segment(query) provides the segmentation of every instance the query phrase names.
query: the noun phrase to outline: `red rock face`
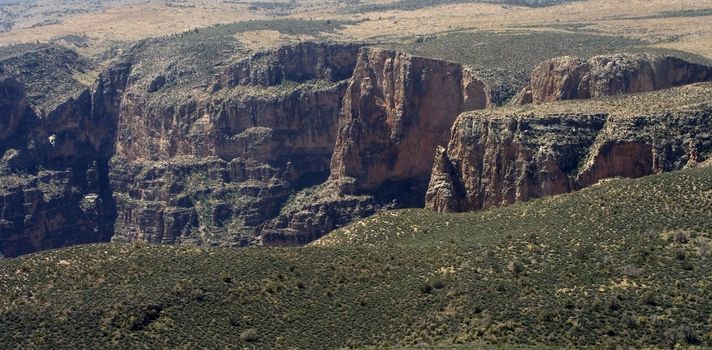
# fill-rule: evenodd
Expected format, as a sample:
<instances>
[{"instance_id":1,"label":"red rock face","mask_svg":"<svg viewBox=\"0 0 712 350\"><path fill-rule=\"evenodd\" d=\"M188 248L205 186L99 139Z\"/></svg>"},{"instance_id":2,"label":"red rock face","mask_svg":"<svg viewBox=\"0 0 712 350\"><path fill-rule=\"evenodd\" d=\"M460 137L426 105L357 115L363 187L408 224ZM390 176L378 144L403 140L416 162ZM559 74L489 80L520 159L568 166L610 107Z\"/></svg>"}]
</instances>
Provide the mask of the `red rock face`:
<instances>
[{"instance_id":1,"label":"red rock face","mask_svg":"<svg viewBox=\"0 0 712 350\"><path fill-rule=\"evenodd\" d=\"M342 111L340 115L329 180L316 192L303 201L304 205L285 211L267 224L263 234L263 243L270 245L289 245L306 243L356 219L372 215L379 209L407 206L421 206L432 167L435 148L448 142L453 120L464 110L480 109L490 106L490 92L488 87L468 70L457 64L438 60L415 57L399 52L372 48L364 48L359 51L358 60L344 97Z\"/></svg>"},{"instance_id":2,"label":"red rock face","mask_svg":"<svg viewBox=\"0 0 712 350\"><path fill-rule=\"evenodd\" d=\"M542 103L559 100L578 99L652 91L692 83L712 80L712 68L687 62L678 58L657 56L645 54L616 54L618 55L597 56L587 60L568 56L557 58L544 62L535 68L530 77L530 83L515 99L515 104Z\"/></svg>"},{"instance_id":3,"label":"red rock face","mask_svg":"<svg viewBox=\"0 0 712 350\"><path fill-rule=\"evenodd\" d=\"M602 144L593 151L592 157L588 162L586 168L581 171L577 178L580 187L594 184L603 179L618 177L636 178L654 173L656 170L653 165L654 154L653 153L652 144L641 142L630 142L628 141L618 142L613 141Z\"/></svg>"},{"instance_id":4,"label":"red rock face","mask_svg":"<svg viewBox=\"0 0 712 350\"><path fill-rule=\"evenodd\" d=\"M636 178L663 171L677 170L700 161L699 152L712 147L712 138L708 135L712 127L712 111L704 107L672 113L633 117L614 116L605 114L540 115L514 114L489 114L485 112L464 113L457 119L448 149L438 152L426 197L426 208L442 212L454 212L480 210L577 190L595 184L601 180L616 177ZM658 130L666 130L662 135Z\"/></svg>"},{"instance_id":5,"label":"red rock face","mask_svg":"<svg viewBox=\"0 0 712 350\"><path fill-rule=\"evenodd\" d=\"M359 59L345 96L334 153L331 164L331 181L338 181L353 177L357 191L376 189L387 182L427 176L432 166L434 148L447 142L451 126L457 116L461 111L485 108L490 104L488 88L468 70L457 64L443 61L413 57L403 53L370 48L359 51Z\"/></svg>"},{"instance_id":6,"label":"red rock face","mask_svg":"<svg viewBox=\"0 0 712 350\"><path fill-rule=\"evenodd\" d=\"M114 241L146 240L150 242L234 245L257 244L268 221L276 216L293 191L325 181L336 137L337 123L346 86L356 64L358 45L301 43L254 55L227 67L210 87L172 98L166 103L160 99L164 88L153 80L146 91L145 84L130 81L120 99L117 121L116 154L112 163L112 185L117 201L117 228Z\"/></svg>"}]
</instances>

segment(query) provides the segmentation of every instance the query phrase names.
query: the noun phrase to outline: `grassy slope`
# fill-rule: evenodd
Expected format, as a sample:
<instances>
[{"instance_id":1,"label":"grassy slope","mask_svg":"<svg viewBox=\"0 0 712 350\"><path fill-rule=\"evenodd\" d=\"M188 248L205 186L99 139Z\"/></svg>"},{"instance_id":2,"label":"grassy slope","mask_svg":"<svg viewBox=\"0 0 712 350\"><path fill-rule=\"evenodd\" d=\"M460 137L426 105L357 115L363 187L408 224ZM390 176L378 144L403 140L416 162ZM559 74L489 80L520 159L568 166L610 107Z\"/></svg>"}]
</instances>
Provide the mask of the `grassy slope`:
<instances>
[{"instance_id":1,"label":"grassy slope","mask_svg":"<svg viewBox=\"0 0 712 350\"><path fill-rule=\"evenodd\" d=\"M699 168L633 180L612 180L576 193L479 213L442 215L421 210L386 212L333 233L310 247L290 249L211 249L159 246L93 245L46 252L0 262L0 347L78 347L103 343L132 349L142 342L150 347L289 347L309 348L349 346L478 343L483 342L579 347L612 344L664 347L673 343L712 345L712 286L709 250L712 218L712 168Z\"/></svg>"}]
</instances>

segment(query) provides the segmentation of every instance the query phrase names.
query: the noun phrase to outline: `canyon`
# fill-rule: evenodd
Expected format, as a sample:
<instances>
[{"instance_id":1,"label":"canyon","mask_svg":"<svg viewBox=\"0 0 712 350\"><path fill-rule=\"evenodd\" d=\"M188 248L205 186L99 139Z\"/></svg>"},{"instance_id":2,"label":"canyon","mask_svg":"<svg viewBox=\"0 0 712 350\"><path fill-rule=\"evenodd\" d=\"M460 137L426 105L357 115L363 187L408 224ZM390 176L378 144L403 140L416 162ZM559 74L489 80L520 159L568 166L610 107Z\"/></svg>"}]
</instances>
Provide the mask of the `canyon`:
<instances>
[{"instance_id":1,"label":"canyon","mask_svg":"<svg viewBox=\"0 0 712 350\"><path fill-rule=\"evenodd\" d=\"M134 46L102 72L91 87L80 84L68 73L50 94L43 93L30 77L7 73L0 83L0 253L10 257L41 250L91 242L118 241L223 246L302 245L352 221L387 209L425 206L438 211L477 210L580 189L614 176L636 177L680 168L706 160L710 148L709 125L708 85L694 85L675 92L698 99L653 95L584 105L553 114L540 105L496 107L488 81L461 64L371 46L306 42L250 54L228 47L209 69L184 63L190 58L152 57L162 42L147 40ZM555 59L564 68L534 70L529 88L532 103L565 98L584 98L652 90L708 80L710 68L674 59L641 55L615 60L648 61L620 79L645 80L651 66L656 80L650 84L626 83L624 88L600 89L583 95L581 65L594 72L609 66L603 58L586 62L569 58ZM619 114L619 104L628 104L638 98L651 110ZM576 84L578 93L562 93Z\"/></svg>"},{"instance_id":2,"label":"canyon","mask_svg":"<svg viewBox=\"0 0 712 350\"><path fill-rule=\"evenodd\" d=\"M447 147L440 147L435 156L433 173L426 197L426 208L442 212L459 212L485 209L573 191L596 184L602 180L617 177L634 178L698 165L711 157L712 139L709 134L712 127L711 83L703 83L667 90L598 100L550 103L532 108L512 107L483 112L467 112L459 116L453 127L452 137Z\"/></svg>"}]
</instances>

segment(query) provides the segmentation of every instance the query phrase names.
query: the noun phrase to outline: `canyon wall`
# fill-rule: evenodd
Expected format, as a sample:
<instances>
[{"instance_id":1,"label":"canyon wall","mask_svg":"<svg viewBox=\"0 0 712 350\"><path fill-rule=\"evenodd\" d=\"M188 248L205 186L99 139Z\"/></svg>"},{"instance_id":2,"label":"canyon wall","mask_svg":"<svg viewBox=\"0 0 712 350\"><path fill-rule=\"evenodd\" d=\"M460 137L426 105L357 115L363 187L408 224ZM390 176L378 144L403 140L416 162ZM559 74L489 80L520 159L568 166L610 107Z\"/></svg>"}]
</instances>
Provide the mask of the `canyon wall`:
<instances>
[{"instance_id":1,"label":"canyon wall","mask_svg":"<svg viewBox=\"0 0 712 350\"><path fill-rule=\"evenodd\" d=\"M540 64L531 73L530 82L514 99L514 104L543 103L559 100L578 99L585 99L606 96L646 92L699 82L712 80L712 67L692 63L673 57L638 53L595 56L588 60L567 56L551 59Z\"/></svg>"},{"instance_id":2,"label":"canyon wall","mask_svg":"<svg viewBox=\"0 0 712 350\"><path fill-rule=\"evenodd\" d=\"M435 159L432 177L426 196L426 207L440 212L453 212L479 210L577 190L611 177L639 177L694 165L708 158L712 149L712 109L710 108L712 85L708 83L643 95L571 104L548 104L532 110L512 108L486 112L469 112L461 115L453 127L452 137L446 149L439 149ZM633 111L630 106L637 106Z\"/></svg>"},{"instance_id":3,"label":"canyon wall","mask_svg":"<svg viewBox=\"0 0 712 350\"><path fill-rule=\"evenodd\" d=\"M113 226L115 212L114 203L108 183L108 161L111 156L113 127L111 119L106 120L103 113L95 114L92 96L100 96L88 88L71 95L63 102L53 105L53 110L43 110L44 116L37 115L25 94L25 85L13 79L5 79L0 82L0 119L3 127L0 136L0 239L0 253L10 257L39 250L91 242L108 241L114 233Z\"/></svg>"},{"instance_id":4,"label":"canyon wall","mask_svg":"<svg viewBox=\"0 0 712 350\"><path fill-rule=\"evenodd\" d=\"M402 52L365 47L358 53L358 60L344 97L328 181L312 193L303 196L303 206L296 205L282 211L278 217L267 225L264 232L264 243L269 244L296 244L305 243L357 218L369 216L379 209L421 206L430 175L435 147L447 143L452 124L459 113L491 106L490 89L469 70L456 63L412 56Z\"/></svg>"},{"instance_id":5,"label":"canyon wall","mask_svg":"<svg viewBox=\"0 0 712 350\"><path fill-rule=\"evenodd\" d=\"M262 225L277 215L292 192L324 181L328 174L342 99L355 64L358 46L315 43L300 43L253 55L228 66L208 88L188 91L168 86L158 88L153 82L145 85L140 78L126 88L117 119L118 128L111 177L118 213L114 241L143 240L158 243L183 243L217 245L243 245L260 244Z\"/></svg>"},{"instance_id":6,"label":"canyon wall","mask_svg":"<svg viewBox=\"0 0 712 350\"><path fill-rule=\"evenodd\" d=\"M697 105L710 99L706 84L659 95L596 101L573 110L554 104L460 113L492 107L490 88L470 70L452 62L411 56L402 52L350 44L303 43L249 55L226 50L218 61L205 62L200 48L175 57L177 37L139 42L101 73L91 88L70 79L87 63L61 50L46 50L42 57L30 53L20 60L21 70L0 59L0 212L0 254L11 256L74 244L106 241L238 246L255 245L302 245L336 228L385 209L426 206L441 211L475 210L575 190L613 176L636 177L680 168L703 160L709 156L707 110ZM616 56L583 62L567 58L532 75L538 101L562 98L578 98L662 88L704 78L705 68L666 58ZM1 72L21 71L38 64L65 70L51 76L53 90L46 94L44 78L32 73L15 79ZM622 113L619 106L646 105L648 110ZM73 58L71 68L53 63ZM684 114L679 106L692 106Z\"/></svg>"}]
</instances>

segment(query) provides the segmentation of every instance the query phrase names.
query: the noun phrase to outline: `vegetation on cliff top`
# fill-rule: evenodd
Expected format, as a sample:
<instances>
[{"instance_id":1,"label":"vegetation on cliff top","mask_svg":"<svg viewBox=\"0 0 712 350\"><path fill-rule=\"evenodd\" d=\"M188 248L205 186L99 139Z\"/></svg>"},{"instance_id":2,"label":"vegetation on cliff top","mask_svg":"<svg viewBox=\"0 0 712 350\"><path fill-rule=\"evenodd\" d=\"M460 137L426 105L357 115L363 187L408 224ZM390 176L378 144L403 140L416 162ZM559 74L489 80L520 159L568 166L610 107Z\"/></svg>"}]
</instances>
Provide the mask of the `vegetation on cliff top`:
<instances>
[{"instance_id":1,"label":"vegetation on cliff top","mask_svg":"<svg viewBox=\"0 0 712 350\"><path fill-rule=\"evenodd\" d=\"M633 39L576 32L536 31L519 31L499 32L477 31L454 31L454 32L416 38L410 42L384 43L379 45L399 49L419 56L443 59L464 64L471 67L493 86L496 100L502 102L515 94L525 85L532 70L543 61L553 58L567 55L588 58L598 55L626 52L645 52L653 54L672 55L695 63L712 64L709 60L700 56L681 51L651 47L645 42Z\"/></svg>"},{"instance_id":2,"label":"vegetation on cliff top","mask_svg":"<svg viewBox=\"0 0 712 350\"><path fill-rule=\"evenodd\" d=\"M82 246L40 253L0 262L0 343L2 347L88 347L103 344L114 347L258 347L330 348L390 345L512 343L518 344L600 348L607 345L667 347L676 345L712 345L711 265L712 199L712 168L698 168L633 180L610 180L579 192L478 213L439 214L418 209L386 212L339 230L308 247L288 249L237 249L111 244Z\"/></svg>"},{"instance_id":3,"label":"vegetation on cliff top","mask_svg":"<svg viewBox=\"0 0 712 350\"><path fill-rule=\"evenodd\" d=\"M30 103L40 114L52 112L59 104L63 103L70 97L74 97L83 90L91 86L94 77L92 71L95 67L92 62L73 51L60 46L47 44L24 44L5 47L0 47L0 78L11 77L23 83Z\"/></svg>"},{"instance_id":4,"label":"vegetation on cliff top","mask_svg":"<svg viewBox=\"0 0 712 350\"><path fill-rule=\"evenodd\" d=\"M649 92L605 97L590 99L557 101L549 103L537 104L529 104L521 106L511 105L501 108L490 110L482 113L496 115L527 114L543 115L566 114L612 114L624 116L634 116L706 109L712 106L712 82L705 82Z\"/></svg>"}]
</instances>

